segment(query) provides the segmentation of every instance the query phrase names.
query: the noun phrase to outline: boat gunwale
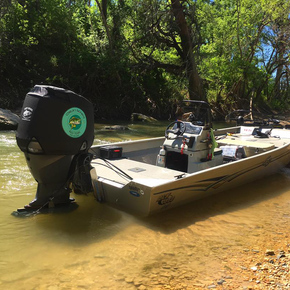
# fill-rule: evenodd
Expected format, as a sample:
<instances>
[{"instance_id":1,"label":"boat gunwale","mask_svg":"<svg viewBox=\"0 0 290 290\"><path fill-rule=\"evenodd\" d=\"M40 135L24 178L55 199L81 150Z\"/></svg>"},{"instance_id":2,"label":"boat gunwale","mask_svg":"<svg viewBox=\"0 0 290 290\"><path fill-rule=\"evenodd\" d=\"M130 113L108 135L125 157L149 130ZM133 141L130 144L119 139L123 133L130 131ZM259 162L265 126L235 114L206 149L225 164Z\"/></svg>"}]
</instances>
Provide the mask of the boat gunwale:
<instances>
[{"instance_id":1,"label":"boat gunwale","mask_svg":"<svg viewBox=\"0 0 290 290\"><path fill-rule=\"evenodd\" d=\"M198 171L190 173L184 172L184 176L183 174L181 178L184 179L190 177L194 175L198 175L215 170L217 169L215 168L222 168L230 166L232 166L238 162L246 162L246 161L255 159L259 157L268 155L274 152L282 150L287 147L290 146L290 140L289 138L289 142L284 144L285 145L278 146L274 144L271 144L275 146L275 147L269 150L255 155L225 163L217 166L211 167ZM111 146L119 145L117 146L127 145L132 145L141 143L145 143L149 141L160 141L164 139L166 137L153 137L155 138L150 138L134 140L118 142L111 143L105 144L101 144L93 146L90 148L94 153L94 149L98 149L104 146L110 145ZM217 129L213 132L218 132L222 131L238 129L242 127L243 126L234 126L236 127L231 127L219 129ZM124 151L122 151L126 153L140 150L142 150L137 148L136 150ZM174 179L167 181L169 182L176 181L178 177L174 177ZM135 161L138 162L148 164L145 162L139 161ZM290 154L290 149L289 147L289 153L287 154ZM166 169L170 170L172 169L168 168ZM150 164L154 166L156 165Z\"/></svg>"},{"instance_id":2,"label":"boat gunwale","mask_svg":"<svg viewBox=\"0 0 290 290\"><path fill-rule=\"evenodd\" d=\"M268 151L260 153L256 155L251 156L230 162L226 163L216 166L204 169L196 172L190 173L188 173L184 172L184 174L179 176L175 176L171 179L169 179L162 184L160 185L152 186L152 189L155 189L166 184L174 183L175 182L180 179L181 180L186 180L191 178L194 176L198 177L199 176L203 174L217 170L217 168L224 168L236 166L237 163L244 163L249 161L250 160L259 159L264 156L270 155L276 152L286 150L283 155L284 156L277 158L279 159L286 155L290 154L290 147L287 154L287 147L290 146L290 142L278 147L276 147ZM137 163L145 164L147 163L139 161L131 160ZM114 180L109 178L102 176L100 177L110 180ZM137 180L139 178L133 178L132 180L133 182ZM125 184L130 182L130 180L127 180L129 181L123 184ZM172 170L168 168L167 168L167 170ZM156 165L148 164L154 166Z\"/></svg>"}]
</instances>

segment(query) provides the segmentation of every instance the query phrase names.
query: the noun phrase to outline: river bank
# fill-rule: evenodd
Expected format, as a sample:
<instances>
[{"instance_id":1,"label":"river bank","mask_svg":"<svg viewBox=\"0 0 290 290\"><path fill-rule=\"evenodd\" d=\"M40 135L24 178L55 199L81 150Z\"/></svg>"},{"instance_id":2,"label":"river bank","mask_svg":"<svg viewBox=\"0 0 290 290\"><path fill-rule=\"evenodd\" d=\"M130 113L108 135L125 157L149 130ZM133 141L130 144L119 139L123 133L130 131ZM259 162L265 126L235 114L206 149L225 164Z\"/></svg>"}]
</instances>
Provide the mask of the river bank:
<instances>
[{"instance_id":1,"label":"river bank","mask_svg":"<svg viewBox=\"0 0 290 290\"><path fill-rule=\"evenodd\" d=\"M16 108L18 109L12 110L4 109L0 108L0 130L16 130L18 125L21 108ZM286 126L284 125L289 125L290 121L290 111L281 112L273 111L272 114L263 113L259 113L258 116L260 118L266 120L274 118L279 120L281 125ZM157 120L150 116L147 116L140 113L132 113L130 118L131 122L139 123L140 122L146 122L153 123L157 121ZM95 123L100 123L107 122L111 124L112 120L107 120L104 119L100 120L95 120ZM212 120L215 122L224 122L224 118L223 120ZM126 121L122 120L121 123L123 123ZM114 125L117 126L119 125Z\"/></svg>"}]
</instances>

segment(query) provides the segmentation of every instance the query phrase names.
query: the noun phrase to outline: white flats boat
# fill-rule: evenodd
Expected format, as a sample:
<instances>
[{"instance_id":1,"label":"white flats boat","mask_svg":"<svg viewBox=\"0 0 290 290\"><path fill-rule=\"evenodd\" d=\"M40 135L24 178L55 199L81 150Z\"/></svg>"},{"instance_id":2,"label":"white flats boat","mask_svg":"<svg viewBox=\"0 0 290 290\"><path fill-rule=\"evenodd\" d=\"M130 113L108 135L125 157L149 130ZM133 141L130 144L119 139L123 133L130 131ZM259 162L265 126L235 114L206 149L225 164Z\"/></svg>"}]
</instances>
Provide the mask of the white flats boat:
<instances>
[{"instance_id":1,"label":"white flats boat","mask_svg":"<svg viewBox=\"0 0 290 290\"><path fill-rule=\"evenodd\" d=\"M17 142L20 148L25 154L28 165L38 184L38 188L35 199L21 210L32 210L46 206L52 202L57 205L70 203L69 194L72 188L77 192L86 192L93 191L98 202L105 202L138 215L148 215L159 212L235 187L276 172L290 163L290 130L283 128L275 128L269 124L265 126L242 126L213 130L211 123L211 112L208 104L200 101L186 101L178 113L178 120L172 123L166 128L164 137L94 146L91 147L94 136L93 131L92 110L87 100L69 91L49 86L36 86L27 96L23 106L22 119L17 132ZM49 124L53 129L50 136L49 127L45 127L46 138L42 138L43 127L41 121L45 124L45 107L49 107L49 101L54 105L61 101L62 108L59 104L54 112L54 124ZM41 109L39 121L34 115ZM51 149L46 143L51 143ZM38 121L37 126L32 124Z\"/></svg>"},{"instance_id":2,"label":"white flats boat","mask_svg":"<svg viewBox=\"0 0 290 290\"><path fill-rule=\"evenodd\" d=\"M286 166L290 161L290 130L284 129L272 129L270 135L266 138L258 138L253 134L257 128L242 126L213 131L218 145L213 151L213 155L211 155L212 148L209 148L212 143L210 139L210 130L203 126L197 126L190 123L184 123L187 128L183 134L176 135L169 133L169 138L156 138L108 145L105 150L117 151L122 149L122 157L108 160L103 158L104 146L95 146L89 150L95 155L91 163L93 168L91 172L95 194L98 200L110 203L134 213L147 215L184 204L246 183L273 173Z\"/></svg>"}]
</instances>

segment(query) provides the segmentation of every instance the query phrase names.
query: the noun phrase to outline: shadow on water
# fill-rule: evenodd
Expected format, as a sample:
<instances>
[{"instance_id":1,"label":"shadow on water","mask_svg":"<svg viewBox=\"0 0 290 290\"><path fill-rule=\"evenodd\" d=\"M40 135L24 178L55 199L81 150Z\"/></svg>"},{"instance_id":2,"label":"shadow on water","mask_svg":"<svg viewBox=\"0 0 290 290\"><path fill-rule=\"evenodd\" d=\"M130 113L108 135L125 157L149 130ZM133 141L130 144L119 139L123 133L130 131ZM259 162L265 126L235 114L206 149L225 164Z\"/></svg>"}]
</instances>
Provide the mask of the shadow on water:
<instances>
[{"instance_id":1,"label":"shadow on water","mask_svg":"<svg viewBox=\"0 0 290 290\"><path fill-rule=\"evenodd\" d=\"M246 208L267 200L272 199L290 190L290 184L289 180L290 176L290 168L288 171L283 173L278 173L268 177L239 187L235 189L230 190L198 200L192 203L182 206L145 218L139 218L140 222L146 226L159 231L165 234L170 234L176 231L187 227L196 223L210 218L214 216L226 214Z\"/></svg>"},{"instance_id":2,"label":"shadow on water","mask_svg":"<svg viewBox=\"0 0 290 290\"><path fill-rule=\"evenodd\" d=\"M46 207L36 210L27 210L23 209L20 211L17 210L12 212L11 215L16 217L19 218L30 218L35 216L39 214L66 214L76 210L79 206L77 203L71 203L71 204L59 207Z\"/></svg>"},{"instance_id":3,"label":"shadow on water","mask_svg":"<svg viewBox=\"0 0 290 290\"><path fill-rule=\"evenodd\" d=\"M100 241L111 237L123 229L126 225L126 214L108 206L108 205L99 203L90 196L77 196L77 201L73 208L65 207L50 209L41 213L33 218L36 226L47 238L55 242L69 243L70 244L84 245Z\"/></svg>"}]
</instances>

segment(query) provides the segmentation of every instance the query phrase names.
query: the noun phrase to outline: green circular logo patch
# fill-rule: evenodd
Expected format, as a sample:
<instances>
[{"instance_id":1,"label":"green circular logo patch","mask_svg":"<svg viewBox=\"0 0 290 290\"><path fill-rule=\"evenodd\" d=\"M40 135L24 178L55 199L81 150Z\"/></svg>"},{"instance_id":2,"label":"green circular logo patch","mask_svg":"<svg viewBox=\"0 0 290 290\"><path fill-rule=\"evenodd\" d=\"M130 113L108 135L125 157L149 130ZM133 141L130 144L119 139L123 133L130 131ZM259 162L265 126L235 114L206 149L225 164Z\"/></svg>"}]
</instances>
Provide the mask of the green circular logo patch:
<instances>
[{"instance_id":1,"label":"green circular logo patch","mask_svg":"<svg viewBox=\"0 0 290 290\"><path fill-rule=\"evenodd\" d=\"M80 108L74 107L69 109L64 113L64 114L62 118L62 126L65 133L69 136L73 138L77 138L83 135L86 129L87 125L87 119L85 114Z\"/></svg>"}]
</instances>

